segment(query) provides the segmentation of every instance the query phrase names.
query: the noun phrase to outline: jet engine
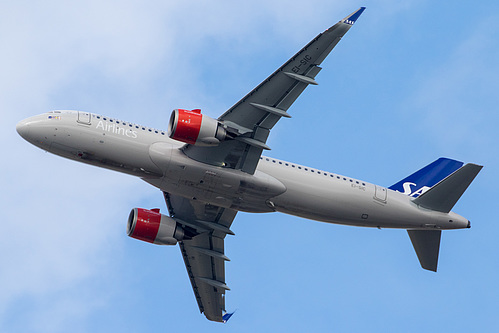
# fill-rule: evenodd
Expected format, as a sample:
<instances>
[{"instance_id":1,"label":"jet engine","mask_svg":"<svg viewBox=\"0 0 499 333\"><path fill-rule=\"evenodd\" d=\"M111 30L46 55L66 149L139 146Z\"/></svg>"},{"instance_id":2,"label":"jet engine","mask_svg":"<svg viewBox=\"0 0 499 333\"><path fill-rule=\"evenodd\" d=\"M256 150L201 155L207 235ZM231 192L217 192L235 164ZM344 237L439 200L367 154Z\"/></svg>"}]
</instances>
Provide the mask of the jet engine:
<instances>
[{"instance_id":1,"label":"jet engine","mask_svg":"<svg viewBox=\"0 0 499 333\"><path fill-rule=\"evenodd\" d=\"M171 115L168 127L168 134L170 138L180 141L198 146L215 146L226 139L227 135L226 129L215 119L201 114L201 110L197 109L192 110L174 109Z\"/></svg>"},{"instance_id":2,"label":"jet engine","mask_svg":"<svg viewBox=\"0 0 499 333\"><path fill-rule=\"evenodd\" d=\"M160 213L158 208L151 210L140 208L134 208L130 213L127 225L127 232L128 236L144 241L160 245L176 245L177 241L191 238L185 236L184 230L180 224L173 219Z\"/></svg>"}]
</instances>

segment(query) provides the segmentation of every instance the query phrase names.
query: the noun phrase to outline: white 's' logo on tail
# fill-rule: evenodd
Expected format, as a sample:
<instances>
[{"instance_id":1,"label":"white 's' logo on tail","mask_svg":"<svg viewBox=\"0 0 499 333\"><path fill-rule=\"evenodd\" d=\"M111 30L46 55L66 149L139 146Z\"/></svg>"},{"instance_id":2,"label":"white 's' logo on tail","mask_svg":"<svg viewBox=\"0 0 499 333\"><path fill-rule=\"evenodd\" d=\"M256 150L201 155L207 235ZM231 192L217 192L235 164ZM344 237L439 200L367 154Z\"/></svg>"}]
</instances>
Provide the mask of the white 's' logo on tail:
<instances>
[{"instance_id":1,"label":"white 's' logo on tail","mask_svg":"<svg viewBox=\"0 0 499 333\"><path fill-rule=\"evenodd\" d=\"M402 185L404 190L403 194L407 195L411 197L417 197L421 195L430 189L431 188L427 186L423 186L419 189L413 192L411 188L411 186L417 186L417 184L410 182L406 182Z\"/></svg>"}]
</instances>

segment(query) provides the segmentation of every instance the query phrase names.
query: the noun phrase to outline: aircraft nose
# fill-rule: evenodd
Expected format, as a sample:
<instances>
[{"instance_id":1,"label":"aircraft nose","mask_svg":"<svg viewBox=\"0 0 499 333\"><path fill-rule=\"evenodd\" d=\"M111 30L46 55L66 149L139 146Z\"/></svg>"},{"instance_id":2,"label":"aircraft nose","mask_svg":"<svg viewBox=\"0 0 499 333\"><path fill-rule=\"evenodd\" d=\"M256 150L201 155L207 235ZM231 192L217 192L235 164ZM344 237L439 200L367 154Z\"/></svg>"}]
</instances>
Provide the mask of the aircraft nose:
<instances>
[{"instance_id":1,"label":"aircraft nose","mask_svg":"<svg viewBox=\"0 0 499 333\"><path fill-rule=\"evenodd\" d=\"M27 140L29 133L29 124L27 120L21 120L16 126L16 130L19 134L22 137Z\"/></svg>"}]
</instances>

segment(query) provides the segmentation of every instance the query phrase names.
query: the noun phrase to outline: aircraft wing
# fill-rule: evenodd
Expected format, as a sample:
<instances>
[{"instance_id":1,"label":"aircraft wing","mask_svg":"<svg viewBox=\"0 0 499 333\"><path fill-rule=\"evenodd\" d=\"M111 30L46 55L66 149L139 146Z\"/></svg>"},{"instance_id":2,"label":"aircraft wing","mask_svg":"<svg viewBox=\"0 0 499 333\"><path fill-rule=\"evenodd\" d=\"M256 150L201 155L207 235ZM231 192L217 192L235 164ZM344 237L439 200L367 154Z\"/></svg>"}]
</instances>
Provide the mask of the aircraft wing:
<instances>
[{"instance_id":1,"label":"aircraft wing","mask_svg":"<svg viewBox=\"0 0 499 333\"><path fill-rule=\"evenodd\" d=\"M229 288L225 282L225 261L230 260L224 254L224 239L227 234L233 234L230 227L237 212L233 210L211 205L169 194L165 192L165 198L170 215L183 225L184 229L192 229L196 235L192 239L179 242L180 248L200 311L210 320L214 321L223 322L223 316L225 312L225 293Z\"/></svg>"},{"instance_id":2,"label":"aircraft wing","mask_svg":"<svg viewBox=\"0 0 499 333\"><path fill-rule=\"evenodd\" d=\"M287 111L292 104L309 84L316 85L315 77L322 68L318 67L363 12L366 7L362 7L316 37L302 49L238 102L217 119L231 132L237 134L236 139L224 141L214 147L201 147L187 144L183 149L186 155L196 160L206 163L241 170L253 175L263 149L270 149L266 144L270 131L281 117L290 117Z\"/></svg>"}]
</instances>

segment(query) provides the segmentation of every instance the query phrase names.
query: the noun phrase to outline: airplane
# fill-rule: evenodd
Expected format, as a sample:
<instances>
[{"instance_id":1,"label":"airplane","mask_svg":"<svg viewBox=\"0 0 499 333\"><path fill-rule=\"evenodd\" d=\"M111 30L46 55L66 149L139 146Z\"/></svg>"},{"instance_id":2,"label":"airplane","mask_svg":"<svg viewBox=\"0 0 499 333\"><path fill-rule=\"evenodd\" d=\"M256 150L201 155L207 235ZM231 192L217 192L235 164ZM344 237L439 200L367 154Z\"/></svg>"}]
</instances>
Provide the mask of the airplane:
<instances>
[{"instance_id":1,"label":"airplane","mask_svg":"<svg viewBox=\"0 0 499 333\"><path fill-rule=\"evenodd\" d=\"M46 151L73 160L139 177L162 191L169 215L162 214L159 209L133 208L127 222L127 235L133 238L158 245L179 245L199 309L210 321L225 322L232 315L225 310L225 295L229 288L225 280L225 262L230 259L225 255L224 242L226 235L234 235L230 227L238 211L257 213L279 212L322 222L365 227L406 229L423 269L436 272L442 230L470 228L469 220L451 211L483 166L445 158L440 158L388 188L335 173L263 156L262 152L271 148L266 144L271 128L282 118L291 118L288 110L307 86L317 84L315 77L322 70L319 66L366 8L361 7L316 37L255 88L217 119L202 114L200 110L175 109L171 114L167 131L152 128L84 111L56 110L22 120L16 126L17 131L25 140Z\"/></svg>"}]
</instances>

